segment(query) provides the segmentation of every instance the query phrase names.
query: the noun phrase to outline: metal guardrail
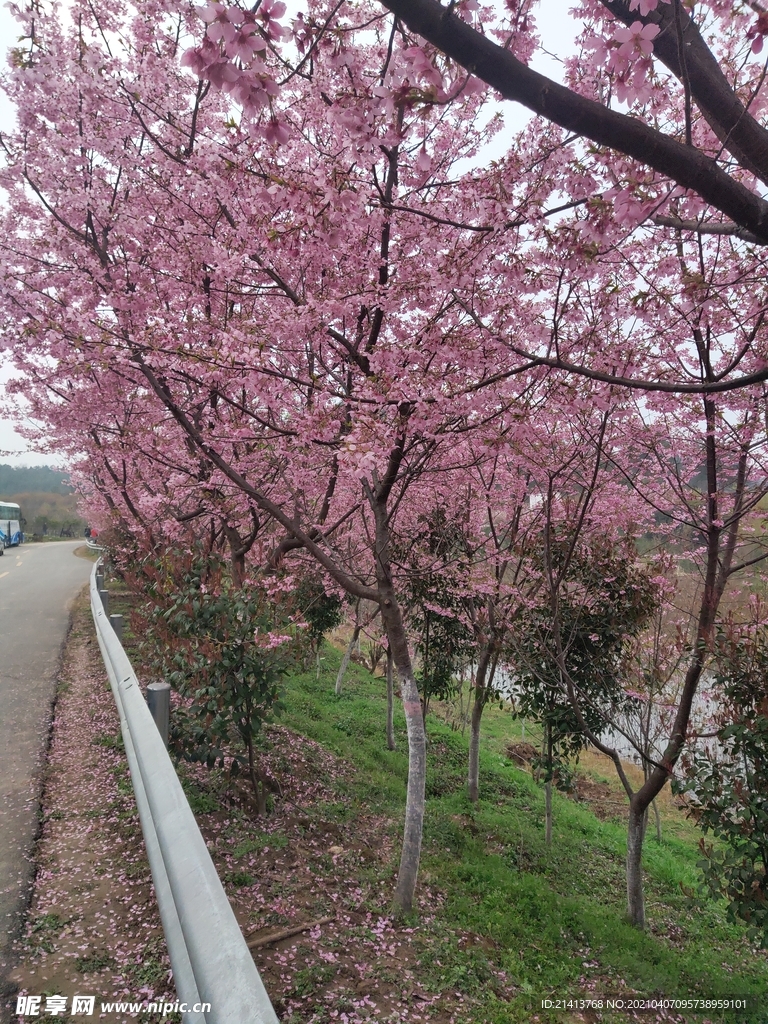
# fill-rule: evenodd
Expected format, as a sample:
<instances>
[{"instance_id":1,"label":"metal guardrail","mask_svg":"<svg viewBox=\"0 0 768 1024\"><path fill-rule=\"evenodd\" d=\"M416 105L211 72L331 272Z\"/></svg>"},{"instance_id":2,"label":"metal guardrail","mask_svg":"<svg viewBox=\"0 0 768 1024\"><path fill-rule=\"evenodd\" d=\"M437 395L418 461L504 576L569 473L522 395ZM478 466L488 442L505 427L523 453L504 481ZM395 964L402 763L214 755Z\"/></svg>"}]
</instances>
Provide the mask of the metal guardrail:
<instances>
[{"instance_id":1,"label":"metal guardrail","mask_svg":"<svg viewBox=\"0 0 768 1024\"><path fill-rule=\"evenodd\" d=\"M96 552L100 552L104 549L102 548L103 547L89 537L86 540L86 545L90 551Z\"/></svg>"},{"instance_id":2,"label":"metal guardrail","mask_svg":"<svg viewBox=\"0 0 768 1024\"><path fill-rule=\"evenodd\" d=\"M183 1013L184 1024L278 1024L278 1019L254 963L155 723L151 716L132 667L105 613L96 582L97 563L92 571L90 583L91 608L99 645L118 709L124 743L179 1001L191 1008L204 1003L210 1004L211 1010Z\"/></svg>"}]
</instances>

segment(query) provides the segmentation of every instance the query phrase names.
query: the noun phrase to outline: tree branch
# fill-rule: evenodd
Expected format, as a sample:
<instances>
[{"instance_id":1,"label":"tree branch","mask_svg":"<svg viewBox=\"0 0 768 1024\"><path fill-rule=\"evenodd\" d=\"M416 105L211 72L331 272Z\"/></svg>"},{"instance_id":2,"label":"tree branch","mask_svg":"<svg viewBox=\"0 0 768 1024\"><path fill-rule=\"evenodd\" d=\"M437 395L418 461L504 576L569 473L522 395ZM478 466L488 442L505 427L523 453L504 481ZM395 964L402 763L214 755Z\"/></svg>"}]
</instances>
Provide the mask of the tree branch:
<instances>
[{"instance_id":1,"label":"tree branch","mask_svg":"<svg viewBox=\"0 0 768 1024\"><path fill-rule=\"evenodd\" d=\"M643 19L637 9L630 11L628 0L601 0L602 4L623 24L628 25L638 20L646 24L657 24L660 30L653 42L654 56L661 61L689 91L704 117L722 144L744 168L768 184L768 131L752 117L728 81L718 61L704 41L698 28L679 0L671 4L660 4Z\"/></svg>"},{"instance_id":2,"label":"tree branch","mask_svg":"<svg viewBox=\"0 0 768 1024\"><path fill-rule=\"evenodd\" d=\"M698 195L758 238L762 244L768 244L768 203L730 176L703 152L683 144L634 117L614 111L532 70L505 49L458 18L436 0L381 0L382 4L410 28L500 93L503 98L521 103L535 113L598 144L614 149L657 171Z\"/></svg>"},{"instance_id":3,"label":"tree branch","mask_svg":"<svg viewBox=\"0 0 768 1024\"><path fill-rule=\"evenodd\" d=\"M263 511L282 526L313 556L342 588L354 596L367 600L379 602L379 595L376 589L366 586L343 571L297 522L290 517L276 504L255 488L206 442L202 434L193 424L174 400L168 388L160 382L153 371L144 361L140 354L134 353L133 360L139 368L154 392L198 449L226 476Z\"/></svg>"}]
</instances>

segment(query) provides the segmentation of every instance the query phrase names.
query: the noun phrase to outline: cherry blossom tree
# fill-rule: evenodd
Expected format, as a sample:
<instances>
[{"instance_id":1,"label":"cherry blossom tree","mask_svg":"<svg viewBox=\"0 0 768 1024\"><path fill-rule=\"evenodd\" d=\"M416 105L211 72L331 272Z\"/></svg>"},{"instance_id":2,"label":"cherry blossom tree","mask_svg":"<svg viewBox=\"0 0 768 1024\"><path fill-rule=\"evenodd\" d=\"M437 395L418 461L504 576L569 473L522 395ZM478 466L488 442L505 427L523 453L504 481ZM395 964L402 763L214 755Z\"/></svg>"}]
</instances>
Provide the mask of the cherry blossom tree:
<instances>
[{"instance_id":1,"label":"cherry blossom tree","mask_svg":"<svg viewBox=\"0 0 768 1024\"><path fill-rule=\"evenodd\" d=\"M473 127L482 98L460 77L444 89L411 88L409 76L438 76L439 70L388 33L375 33L359 61L335 43L310 79L299 75L281 93L281 117L259 125L232 121L226 100L173 63L194 13L185 6L158 36L167 8L157 3L140 9L117 3L77 7L68 26L37 8L28 15L28 50L18 54L11 89L20 111L20 130L5 141L3 184L12 196L5 253L9 271L2 299L11 317L6 337L29 376L28 393L71 444L110 445L109 467L123 447L124 504L139 524L147 522L146 508L169 510L183 485L176 523L214 509L237 546L251 515L256 535L249 556L275 568L297 550L313 557L338 589L379 605L403 699L409 738L408 796L397 904L409 910L416 882L424 805L425 742L422 717L391 553L392 524L426 493L447 492L464 463L463 438L510 404L527 384L522 375L490 390L493 347L477 342L478 328L451 292L455 278L478 276L487 249L448 217L432 220L395 207L398 187L425 213L439 194L447 208L459 203L452 167L482 143L483 131ZM135 433L149 467L132 478L142 502L127 482ZM48 129L67 97L78 118L65 122L52 147ZM365 70L375 57L385 90ZM448 88L458 94L454 103L435 102ZM172 467L166 488L153 482ZM261 518L274 528L261 534Z\"/></svg>"},{"instance_id":2,"label":"cherry blossom tree","mask_svg":"<svg viewBox=\"0 0 768 1024\"><path fill-rule=\"evenodd\" d=\"M572 11L580 24L576 55L563 55L565 81L561 84L531 70L530 57L542 43L536 20L537 2L512 0L503 7L465 0L444 6L437 0L382 0L381 6L395 15L395 25L414 33L423 53L414 55L413 66L430 67L433 46L499 92L571 133L571 140L584 137L607 150L612 164L620 153L638 163L627 170L632 187L643 184L650 199L641 166L654 170L662 191L646 212L660 225L671 222L692 231L744 234L757 244L765 244L767 207L755 183L768 176L768 134L758 119L764 96L760 52L768 27L768 15L758 3L740 8L713 2L700 4L693 15L680 0L585 0ZM187 54L187 62L203 78L239 97L246 109L259 110L269 105L280 87L273 57L281 39L292 38L305 59L322 50L323 33L344 31L344 5L309 5L309 13L285 27L283 3L262 4L253 14L233 4L208 3L201 14L209 26L201 46ZM711 220L693 206L690 217L676 209L664 210L676 187L698 197L728 219ZM735 169L722 156L726 151Z\"/></svg>"},{"instance_id":3,"label":"cherry blossom tree","mask_svg":"<svg viewBox=\"0 0 768 1024\"><path fill-rule=\"evenodd\" d=\"M403 696L409 739L408 799L397 903L410 908L417 876L424 802L425 737L392 541L412 528L420 507L452 506L455 493L504 446L511 448L537 406L529 396L561 386L563 410L604 412L616 385L643 389L650 397L636 400L650 438L647 451L663 465L666 490L648 495L658 508L690 520L707 540L704 597L698 638L669 746L631 807L630 906L636 924L644 921L637 888L644 812L679 758L720 596L738 562L731 528L751 506L765 366L764 203L754 183L763 130L748 110L760 111L762 81L752 53L762 31L752 19L706 9L726 29L713 58L681 4L585 3L583 44L595 58L569 61L565 88L530 79L525 63L536 44L533 17L516 8L498 46L480 27L485 13L471 2L450 7L419 0L393 20L380 4L313 4L288 27L282 3L264 3L255 11L210 3L199 12L180 0L75 2L66 18L36 2L18 11L25 34L6 87L19 112L18 130L4 136L0 183L10 197L2 228L4 343L26 375L21 388L68 452L87 451L105 500L124 521L150 533L206 519L228 539L235 574L311 556L331 587L378 605ZM546 119L530 124L504 159L484 170L471 163L498 125L482 120L494 63L533 85ZM695 426L706 452L707 496L700 515L664 460L665 443L683 447ZM677 106L659 60L674 78L677 59L685 102ZM486 50L464 61L448 45L451 39ZM613 86L632 107L631 116L608 108ZM699 59L716 87L706 96L694 66ZM725 169L723 144L741 167ZM723 471L739 485L722 491ZM607 387L577 387L576 376Z\"/></svg>"}]
</instances>

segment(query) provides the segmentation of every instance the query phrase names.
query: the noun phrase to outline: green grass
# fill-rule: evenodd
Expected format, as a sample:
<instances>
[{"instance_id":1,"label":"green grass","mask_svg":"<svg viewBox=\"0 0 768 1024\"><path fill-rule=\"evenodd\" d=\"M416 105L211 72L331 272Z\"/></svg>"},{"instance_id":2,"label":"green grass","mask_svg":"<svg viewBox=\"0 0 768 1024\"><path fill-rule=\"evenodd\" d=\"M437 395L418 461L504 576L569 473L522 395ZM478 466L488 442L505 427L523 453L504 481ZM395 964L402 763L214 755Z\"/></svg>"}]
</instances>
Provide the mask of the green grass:
<instances>
[{"instance_id":1,"label":"green grass","mask_svg":"<svg viewBox=\"0 0 768 1024\"><path fill-rule=\"evenodd\" d=\"M545 846L543 793L528 773L512 765L502 753L509 742L521 739L521 726L504 711L493 707L487 711L481 757L481 800L474 808L465 797L467 737L432 714L429 718L427 801L421 881L445 895L425 933L425 983L462 992L479 1001L471 1019L490 1024L527 1024L535 1013L541 1023L578 1019L541 1009L542 998L639 994L708 998L747 995L752 999L750 1011L685 1013L680 1020L766 1024L768 1014L768 960L750 947L740 926L728 922L723 906L710 902L694 903L687 895L698 883L698 832L689 821L666 822L662 844L649 835L644 854L648 930L640 933L625 921L624 863L626 838L622 822L598 819L587 806L554 794L554 844ZM287 681L284 724L314 740L355 766L335 788L365 812L390 816L394 835L401 827L407 776L407 740L401 707L395 713L398 750L385 749L386 686L357 665L350 665L343 694L336 698L332 686L341 655L327 647L320 681L311 670ZM511 1002L499 998L494 980L501 971L517 991ZM473 934L477 943L458 948L456 932ZM619 1012L608 1011L602 1020L630 1020Z\"/></svg>"},{"instance_id":2,"label":"green grass","mask_svg":"<svg viewBox=\"0 0 768 1024\"><path fill-rule=\"evenodd\" d=\"M75 961L75 965L77 970L82 973L89 974L95 973L114 966L115 962L114 958L105 950L101 950L77 957Z\"/></svg>"},{"instance_id":3,"label":"green grass","mask_svg":"<svg viewBox=\"0 0 768 1024\"><path fill-rule=\"evenodd\" d=\"M177 768L180 782L193 813L198 814L210 814L219 809L219 800L216 794L202 789L192 777L184 770L184 766L180 764Z\"/></svg>"},{"instance_id":4,"label":"green grass","mask_svg":"<svg viewBox=\"0 0 768 1024\"><path fill-rule=\"evenodd\" d=\"M154 938L147 943L142 953L141 962L128 965L127 969L133 983L138 987L160 988L167 973L167 963L163 960L164 944L161 938Z\"/></svg>"},{"instance_id":5,"label":"green grass","mask_svg":"<svg viewBox=\"0 0 768 1024\"><path fill-rule=\"evenodd\" d=\"M279 832L275 832L262 835L252 839L247 840L239 844L233 851L234 858L239 859L254 852L260 851L266 848L277 849L282 849L288 846L289 841L287 837Z\"/></svg>"},{"instance_id":6,"label":"green grass","mask_svg":"<svg viewBox=\"0 0 768 1024\"><path fill-rule=\"evenodd\" d=\"M92 741L93 744L99 746L124 752L125 749L122 734L118 732L114 734L101 733L95 736Z\"/></svg>"}]
</instances>

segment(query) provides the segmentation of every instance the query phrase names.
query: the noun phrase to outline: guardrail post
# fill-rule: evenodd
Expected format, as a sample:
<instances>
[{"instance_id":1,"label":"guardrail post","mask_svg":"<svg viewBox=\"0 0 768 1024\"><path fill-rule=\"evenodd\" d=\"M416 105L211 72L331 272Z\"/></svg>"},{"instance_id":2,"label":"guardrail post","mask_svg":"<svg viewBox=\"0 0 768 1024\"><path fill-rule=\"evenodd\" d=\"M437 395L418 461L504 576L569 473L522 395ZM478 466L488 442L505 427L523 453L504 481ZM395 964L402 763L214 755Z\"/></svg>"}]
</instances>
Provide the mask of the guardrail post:
<instances>
[{"instance_id":1,"label":"guardrail post","mask_svg":"<svg viewBox=\"0 0 768 1024\"><path fill-rule=\"evenodd\" d=\"M151 683L147 686L147 704L166 748L168 747L169 737L170 703L170 684L163 681Z\"/></svg>"},{"instance_id":2,"label":"guardrail post","mask_svg":"<svg viewBox=\"0 0 768 1024\"><path fill-rule=\"evenodd\" d=\"M109 619L110 623L121 645L123 640L123 632L124 618L122 614L110 614Z\"/></svg>"},{"instance_id":3,"label":"guardrail post","mask_svg":"<svg viewBox=\"0 0 768 1024\"><path fill-rule=\"evenodd\" d=\"M96 586L99 593L104 587L104 576L103 571L96 572Z\"/></svg>"},{"instance_id":4,"label":"guardrail post","mask_svg":"<svg viewBox=\"0 0 768 1024\"><path fill-rule=\"evenodd\" d=\"M107 616L109 616L109 592L107 589L103 589L99 588L99 593L104 611Z\"/></svg>"}]
</instances>

